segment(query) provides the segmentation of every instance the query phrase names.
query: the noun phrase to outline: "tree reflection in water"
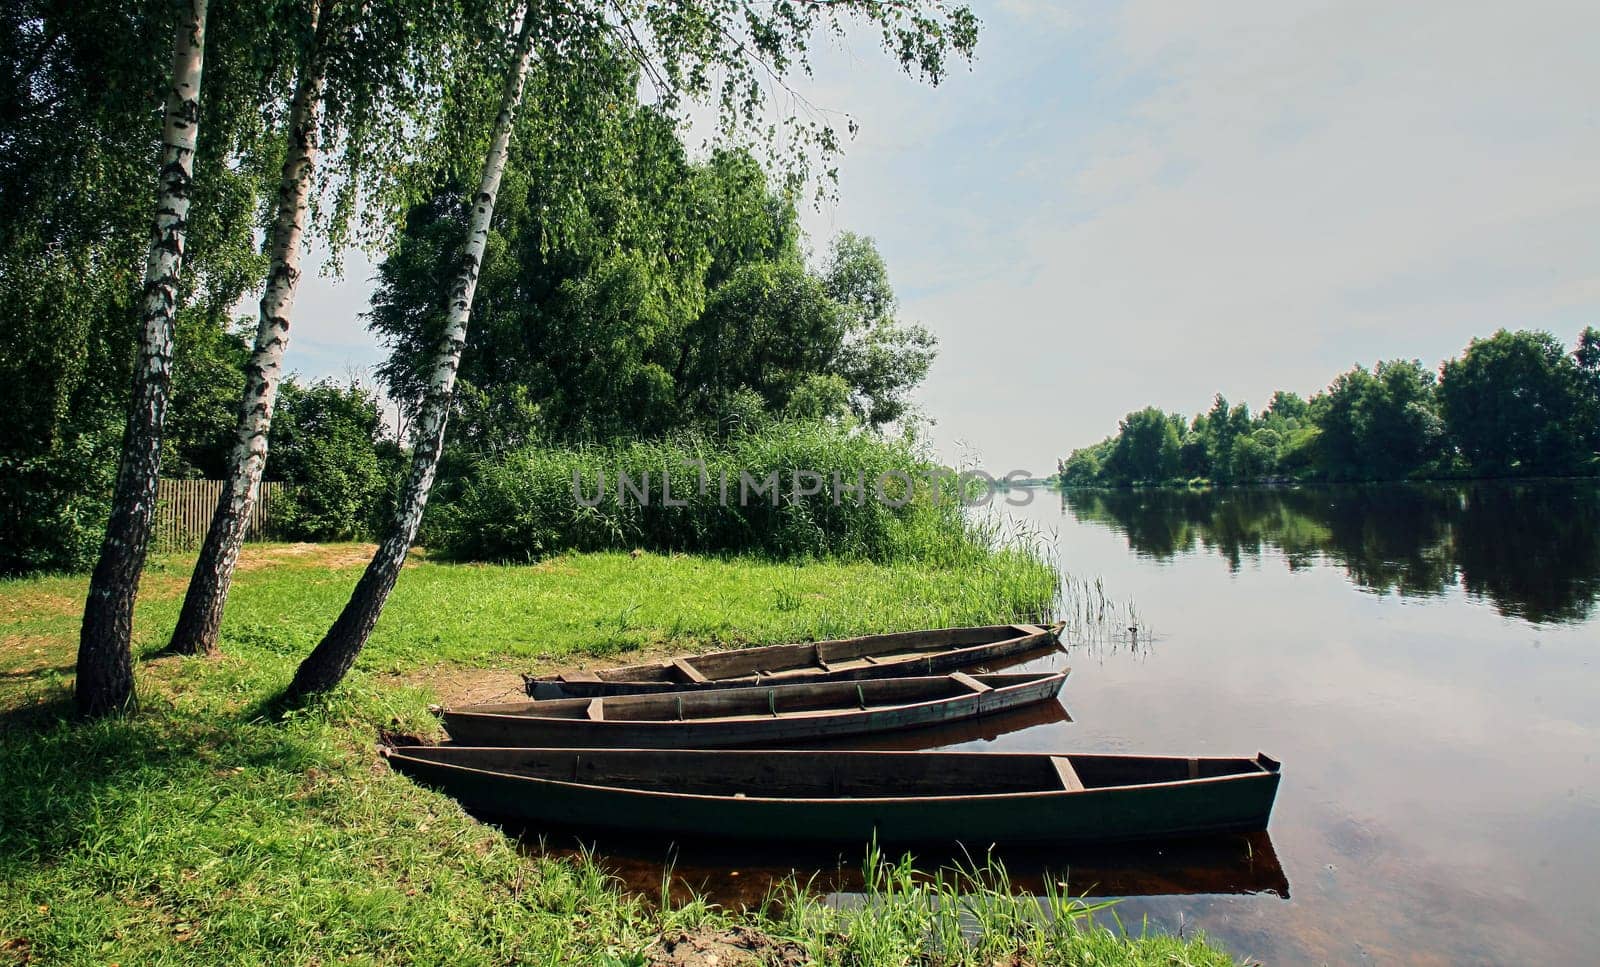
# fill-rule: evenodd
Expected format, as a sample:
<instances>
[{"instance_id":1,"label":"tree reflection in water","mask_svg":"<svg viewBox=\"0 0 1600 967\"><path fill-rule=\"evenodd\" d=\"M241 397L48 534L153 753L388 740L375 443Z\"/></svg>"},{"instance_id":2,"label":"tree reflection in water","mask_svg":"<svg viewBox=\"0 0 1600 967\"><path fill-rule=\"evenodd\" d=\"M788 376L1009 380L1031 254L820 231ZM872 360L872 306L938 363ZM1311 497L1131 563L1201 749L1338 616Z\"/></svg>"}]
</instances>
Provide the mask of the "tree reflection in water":
<instances>
[{"instance_id":1,"label":"tree reflection in water","mask_svg":"<svg viewBox=\"0 0 1600 967\"><path fill-rule=\"evenodd\" d=\"M1587 480L1338 486L1277 489L1068 491L1060 499L1075 519L1105 525L1125 535L1131 548L1142 556L1165 560L1201 548L1219 553L1232 571L1269 549L1282 554L1291 569L1304 568L1319 560L1340 564L1355 584L1372 591L1412 596L1436 596L1455 586L1491 602L1500 613L1536 623L1565 623L1586 620L1600 598L1600 484Z\"/></svg>"}]
</instances>

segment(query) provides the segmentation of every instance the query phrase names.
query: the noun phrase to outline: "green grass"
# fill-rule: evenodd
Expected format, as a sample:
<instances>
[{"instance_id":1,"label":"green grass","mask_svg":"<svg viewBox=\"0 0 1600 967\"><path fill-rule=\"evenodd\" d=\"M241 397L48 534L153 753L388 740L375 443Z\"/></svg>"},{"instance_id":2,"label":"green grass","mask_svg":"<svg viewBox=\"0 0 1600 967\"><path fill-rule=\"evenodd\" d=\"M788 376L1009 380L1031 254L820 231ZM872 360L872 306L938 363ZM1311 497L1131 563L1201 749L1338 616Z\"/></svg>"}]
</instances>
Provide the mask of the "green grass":
<instances>
[{"instance_id":1,"label":"green grass","mask_svg":"<svg viewBox=\"0 0 1600 967\"><path fill-rule=\"evenodd\" d=\"M224 629L220 659L152 658L174 622L189 559L167 555L152 562L136 622L142 712L129 718L82 725L65 717L83 577L44 577L0 583L0 963L647 963L646 952L663 933L740 924L758 928L825 964L984 963L1017 953L1038 964L1226 964L1228 957L1198 941L1126 938L1080 921L1083 910L1065 898L1013 898L998 870L918 880L906 864L881 863L859 908L833 910L800 891L766 911L723 911L701 902L665 907L626 893L592 861L523 856L501 832L471 820L449 799L392 774L374 754L381 729L429 733L430 682L468 668L519 669L643 648L672 648L1019 617L1049 598L1055 578L1025 557L1003 557L978 570L817 563L803 568L755 561L611 554L566 556L529 568L416 563L403 574L392 604L350 681L327 701L279 723L259 712L335 614L364 562L359 546L275 546L248 549Z\"/></svg>"}]
</instances>

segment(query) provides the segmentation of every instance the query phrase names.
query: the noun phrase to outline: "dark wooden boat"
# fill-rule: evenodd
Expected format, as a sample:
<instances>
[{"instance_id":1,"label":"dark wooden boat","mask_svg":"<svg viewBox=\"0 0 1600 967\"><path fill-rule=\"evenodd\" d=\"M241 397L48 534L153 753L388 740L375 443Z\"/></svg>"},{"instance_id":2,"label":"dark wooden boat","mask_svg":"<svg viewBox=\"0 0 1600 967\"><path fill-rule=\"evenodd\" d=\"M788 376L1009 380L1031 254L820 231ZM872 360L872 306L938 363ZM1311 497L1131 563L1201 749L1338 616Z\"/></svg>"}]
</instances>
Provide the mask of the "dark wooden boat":
<instances>
[{"instance_id":1,"label":"dark wooden boat","mask_svg":"<svg viewBox=\"0 0 1600 967\"><path fill-rule=\"evenodd\" d=\"M478 814L540 826L624 831L665 836L840 842L968 843L1017 842L1105 842L1264 829L1279 782L1279 764L1265 755L1243 758L1014 753L698 750L535 749L434 746L384 750L393 768L449 793Z\"/></svg>"},{"instance_id":2,"label":"dark wooden boat","mask_svg":"<svg viewBox=\"0 0 1600 967\"><path fill-rule=\"evenodd\" d=\"M467 745L496 746L651 748L712 748L794 742L890 731L964 720L1050 700L1058 694L1069 672L1046 674L951 675L852 681L833 681L482 705L445 710L440 714L453 742Z\"/></svg>"},{"instance_id":3,"label":"dark wooden boat","mask_svg":"<svg viewBox=\"0 0 1600 967\"><path fill-rule=\"evenodd\" d=\"M1060 625L1047 629L1032 625L1021 624L931 630L749 648L682 657L591 672L572 672L525 678L528 694L535 698L585 697L810 681L845 681L938 674L1056 645Z\"/></svg>"}]
</instances>

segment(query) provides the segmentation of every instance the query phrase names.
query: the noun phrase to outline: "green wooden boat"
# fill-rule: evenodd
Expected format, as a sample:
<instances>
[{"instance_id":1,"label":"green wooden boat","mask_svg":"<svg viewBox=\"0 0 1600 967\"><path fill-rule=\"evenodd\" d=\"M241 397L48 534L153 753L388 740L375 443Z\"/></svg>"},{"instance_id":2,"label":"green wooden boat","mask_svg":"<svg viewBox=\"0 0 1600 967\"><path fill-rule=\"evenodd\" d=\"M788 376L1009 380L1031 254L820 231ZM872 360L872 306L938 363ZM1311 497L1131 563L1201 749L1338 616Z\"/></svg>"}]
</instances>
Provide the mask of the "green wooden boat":
<instances>
[{"instance_id":1,"label":"green wooden boat","mask_svg":"<svg viewBox=\"0 0 1600 967\"><path fill-rule=\"evenodd\" d=\"M1069 672L970 676L959 672L944 676L822 682L479 705L440 711L451 740L462 745L495 746L648 748L715 748L793 742L884 732L965 720L1050 700L1058 694Z\"/></svg>"},{"instance_id":2,"label":"green wooden boat","mask_svg":"<svg viewBox=\"0 0 1600 967\"><path fill-rule=\"evenodd\" d=\"M1049 628L1020 624L929 630L730 650L599 670L524 677L528 694L535 698L586 697L817 681L848 681L909 676L925 676L975 666L1058 645L1059 625Z\"/></svg>"},{"instance_id":3,"label":"green wooden boat","mask_svg":"<svg viewBox=\"0 0 1600 967\"><path fill-rule=\"evenodd\" d=\"M618 831L674 837L862 843L872 838L895 843L1104 842L1264 829L1279 782L1279 764L1265 755L1243 758L1017 753L698 750L536 749L435 746L386 749L392 767L450 794L475 813L537 826Z\"/></svg>"}]
</instances>

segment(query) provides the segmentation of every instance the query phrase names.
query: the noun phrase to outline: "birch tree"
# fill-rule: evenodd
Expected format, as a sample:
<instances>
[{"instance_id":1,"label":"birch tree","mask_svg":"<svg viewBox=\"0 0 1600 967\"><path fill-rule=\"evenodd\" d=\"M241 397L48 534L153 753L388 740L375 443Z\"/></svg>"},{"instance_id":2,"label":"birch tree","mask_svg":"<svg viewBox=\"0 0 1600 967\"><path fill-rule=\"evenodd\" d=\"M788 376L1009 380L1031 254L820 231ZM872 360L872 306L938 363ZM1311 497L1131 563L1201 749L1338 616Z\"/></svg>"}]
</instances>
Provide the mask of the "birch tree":
<instances>
[{"instance_id":1,"label":"birch tree","mask_svg":"<svg viewBox=\"0 0 1600 967\"><path fill-rule=\"evenodd\" d=\"M346 606L328 633L298 669L287 693L291 701L331 689L343 679L374 626L393 587L421 521L442 448L448 411L499 187L505 171L511 137L532 60L536 18L530 8L523 15L478 189L473 197L468 235L458 258L458 269L451 289L446 331L435 359L427 400L419 415L410 467L389 528Z\"/></svg>"},{"instance_id":2,"label":"birch tree","mask_svg":"<svg viewBox=\"0 0 1600 967\"><path fill-rule=\"evenodd\" d=\"M8 0L0 6L0 206L0 343L9 349L0 355L0 480L0 573L37 569L89 572L104 540L130 398L140 325L141 282L150 243L151 185L162 149L163 117L170 78L175 13L185 0ZM261 56L299 43L302 28L282 11L305 0L209 0L199 125L204 132L193 159L177 311L171 398L163 435L162 473L171 475L186 366L186 332L224 341L232 307L264 277L267 259L260 251L262 212L270 203L279 165L283 109L263 95L292 86L295 57Z\"/></svg>"},{"instance_id":3,"label":"birch tree","mask_svg":"<svg viewBox=\"0 0 1600 967\"><path fill-rule=\"evenodd\" d=\"M316 0L311 10L312 39L298 79L287 124L287 148L281 172L269 244L271 262L259 306L257 331L249 363L229 473L198 558L168 650L179 653L202 654L214 652L229 588L267 456L268 439L299 280L302 237L305 232L318 153L322 100L331 50L335 0Z\"/></svg>"},{"instance_id":4,"label":"birch tree","mask_svg":"<svg viewBox=\"0 0 1600 967\"><path fill-rule=\"evenodd\" d=\"M396 509L375 555L333 626L297 671L283 698L291 704L334 688L352 666L376 624L418 530L439 459L484 248L515 115L531 60L534 24L540 13L550 17L549 36L554 48L580 49L585 41L614 45L632 56L655 91L660 111L678 118L686 102L715 105L722 135L730 140L763 139L797 178L805 178L812 156L828 158L839 148L837 131L814 110L788 115L776 124L766 115L771 82L793 95L786 78L795 70L810 74L807 52L815 32L843 36L851 19L877 29L883 48L907 70L936 84L945 75L947 55L969 56L976 44L978 21L968 7L939 0L774 0L590 0L529 6L525 12L515 62L507 81L459 266L450 294L446 328L431 369L430 384L413 433L413 457Z\"/></svg>"},{"instance_id":5,"label":"birch tree","mask_svg":"<svg viewBox=\"0 0 1600 967\"><path fill-rule=\"evenodd\" d=\"M489 24L504 24L506 0L313 0L309 13L311 28L287 117L286 144L268 246L271 261L261 299L227 478L199 555L168 650L201 655L215 650L231 581L268 455L269 435L292 324L303 241L315 226L335 253L350 240L381 246L394 219L419 190L411 179L460 162L457 139L441 135L441 125L452 118L453 106L490 71L480 51ZM318 227L311 224L319 194L334 180L339 186ZM324 141L339 152L333 173L319 168ZM359 211L362 225L352 233L351 220Z\"/></svg>"},{"instance_id":6,"label":"birch tree","mask_svg":"<svg viewBox=\"0 0 1600 967\"><path fill-rule=\"evenodd\" d=\"M139 353L109 522L87 597L77 658L76 705L82 715L99 716L137 708L132 671L131 642L133 609L148 545L160 468L161 440L170 386L175 314L178 302L197 141L207 8L206 0L190 0L176 28L171 76L163 123L163 141L155 219L143 283Z\"/></svg>"}]
</instances>

